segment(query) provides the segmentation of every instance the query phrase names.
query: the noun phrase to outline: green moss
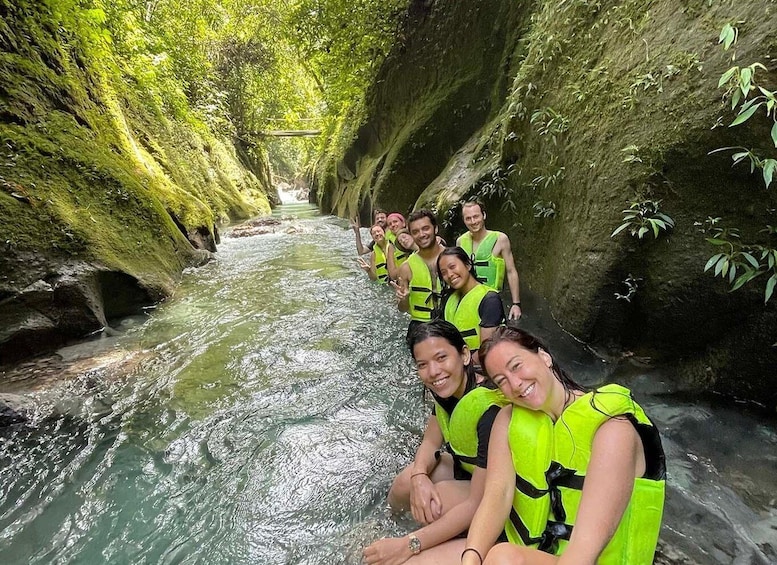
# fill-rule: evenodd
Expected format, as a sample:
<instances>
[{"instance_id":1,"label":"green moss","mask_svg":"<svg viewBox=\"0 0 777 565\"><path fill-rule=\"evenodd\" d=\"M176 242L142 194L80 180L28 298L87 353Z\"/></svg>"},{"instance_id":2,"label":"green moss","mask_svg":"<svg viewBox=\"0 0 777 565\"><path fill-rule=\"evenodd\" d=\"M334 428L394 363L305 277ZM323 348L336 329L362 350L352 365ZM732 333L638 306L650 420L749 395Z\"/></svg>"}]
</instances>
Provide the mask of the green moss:
<instances>
[{"instance_id":1,"label":"green moss","mask_svg":"<svg viewBox=\"0 0 777 565\"><path fill-rule=\"evenodd\" d=\"M4 234L3 276L0 281L3 287L18 285L25 277L11 271L15 258L36 255L62 261L77 259L95 261L130 274L149 287L168 291L194 251L167 211L171 212L189 230L269 211L267 195L269 176L259 179L242 165L230 142L217 138L179 99L172 107L151 90L127 83L112 58L109 45L89 22L78 20L76 8L44 3L0 1L5 17L0 25L0 144L0 227Z\"/></svg>"}]
</instances>

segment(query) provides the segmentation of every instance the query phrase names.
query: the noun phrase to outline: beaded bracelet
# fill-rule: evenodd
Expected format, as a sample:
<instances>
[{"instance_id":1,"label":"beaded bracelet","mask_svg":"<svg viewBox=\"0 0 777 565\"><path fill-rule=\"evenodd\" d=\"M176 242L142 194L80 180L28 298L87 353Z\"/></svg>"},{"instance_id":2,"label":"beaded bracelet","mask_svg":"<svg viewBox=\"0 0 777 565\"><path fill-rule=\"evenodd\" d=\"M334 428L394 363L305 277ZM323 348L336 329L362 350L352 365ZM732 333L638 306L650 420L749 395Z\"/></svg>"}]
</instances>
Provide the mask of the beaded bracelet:
<instances>
[{"instance_id":1,"label":"beaded bracelet","mask_svg":"<svg viewBox=\"0 0 777 565\"><path fill-rule=\"evenodd\" d=\"M461 557L462 561L466 552L474 552L477 556L479 560L480 565L484 564L483 563L483 558L479 551L476 548L472 547L466 547L462 552Z\"/></svg>"}]
</instances>

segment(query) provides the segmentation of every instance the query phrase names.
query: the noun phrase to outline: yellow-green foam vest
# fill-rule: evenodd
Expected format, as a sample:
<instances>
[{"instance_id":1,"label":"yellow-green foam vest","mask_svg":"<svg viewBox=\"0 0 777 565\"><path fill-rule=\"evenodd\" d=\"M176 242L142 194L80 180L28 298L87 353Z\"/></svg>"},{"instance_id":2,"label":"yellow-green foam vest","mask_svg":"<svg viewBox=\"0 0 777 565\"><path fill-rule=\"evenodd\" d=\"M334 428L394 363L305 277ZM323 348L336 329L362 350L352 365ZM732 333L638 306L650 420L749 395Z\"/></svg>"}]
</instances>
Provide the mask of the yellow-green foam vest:
<instances>
[{"instance_id":1,"label":"yellow-green foam vest","mask_svg":"<svg viewBox=\"0 0 777 565\"><path fill-rule=\"evenodd\" d=\"M424 322L430 321L436 304L437 297L433 291L432 278L428 267L421 257L414 252L408 258L408 263L411 270L410 291L408 299L409 303L411 319Z\"/></svg>"},{"instance_id":2,"label":"yellow-green foam vest","mask_svg":"<svg viewBox=\"0 0 777 565\"><path fill-rule=\"evenodd\" d=\"M544 412L513 406L508 431L508 438L516 479L512 508L508 519L505 524L505 532L510 542L517 545L547 550L544 535L550 513L550 495L546 472L549 468L552 456L554 427L551 418Z\"/></svg>"},{"instance_id":3,"label":"yellow-green foam vest","mask_svg":"<svg viewBox=\"0 0 777 565\"><path fill-rule=\"evenodd\" d=\"M435 414L445 442L449 446L454 459L458 461L463 469L472 475L476 465L478 441L477 426L484 413L492 406L502 407L509 403L500 391L480 386L469 391L461 398L454 409L452 414L448 414L439 403L435 403Z\"/></svg>"},{"instance_id":4,"label":"yellow-green foam vest","mask_svg":"<svg viewBox=\"0 0 777 565\"><path fill-rule=\"evenodd\" d=\"M383 284L387 283L389 278L387 264L386 256L383 250L376 244L373 249L373 253L375 254L375 268L377 277L377 281Z\"/></svg>"},{"instance_id":5,"label":"yellow-green foam vest","mask_svg":"<svg viewBox=\"0 0 777 565\"><path fill-rule=\"evenodd\" d=\"M394 255L395 267L398 269L406 262L410 255L411 255L412 251L401 251L394 243Z\"/></svg>"},{"instance_id":6,"label":"yellow-green foam vest","mask_svg":"<svg viewBox=\"0 0 777 565\"><path fill-rule=\"evenodd\" d=\"M480 348L481 338L479 307L484 297L490 292L496 292L491 288L481 283L472 288L462 299L457 292L450 295L445 305L444 319L456 326L471 351L476 351Z\"/></svg>"},{"instance_id":7,"label":"yellow-green foam vest","mask_svg":"<svg viewBox=\"0 0 777 565\"><path fill-rule=\"evenodd\" d=\"M563 553L575 522L582 493L582 485L590 459L594 436L599 427L613 417L624 416L634 424L645 446L647 474L653 478L636 478L630 501L615 533L597 560L597 565L651 565L659 535L665 494L665 463L658 432L643 410L633 399L629 390L619 385L610 384L582 396L565 409L554 427L554 453L552 467L549 472L549 480L560 496L560 505L552 505L553 520L549 522L547 532L556 534L558 542L557 554Z\"/></svg>"},{"instance_id":8,"label":"yellow-green foam vest","mask_svg":"<svg viewBox=\"0 0 777 565\"><path fill-rule=\"evenodd\" d=\"M480 242L473 258L473 244L471 232L464 233L460 238L460 246L473 260L478 281L489 286L497 291L501 291L504 282L505 274L505 265L504 258L493 256L493 250L497 242L499 236L503 232L493 231L488 231L486 237Z\"/></svg>"},{"instance_id":9,"label":"yellow-green foam vest","mask_svg":"<svg viewBox=\"0 0 777 565\"><path fill-rule=\"evenodd\" d=\"M387 229L385 231L384 229L385 239L388 241L393 245L395 244L396 240L396 236L391 230Z\"/></svg>"}]
</instances>

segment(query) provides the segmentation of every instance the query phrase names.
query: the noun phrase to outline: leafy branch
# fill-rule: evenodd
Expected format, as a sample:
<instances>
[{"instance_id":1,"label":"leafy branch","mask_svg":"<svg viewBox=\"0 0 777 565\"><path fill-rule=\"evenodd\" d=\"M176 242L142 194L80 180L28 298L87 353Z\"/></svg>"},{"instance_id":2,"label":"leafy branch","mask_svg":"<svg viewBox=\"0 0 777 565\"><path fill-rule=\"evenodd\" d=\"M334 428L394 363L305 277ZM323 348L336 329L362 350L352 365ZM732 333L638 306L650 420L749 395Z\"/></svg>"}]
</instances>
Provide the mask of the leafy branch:
<instances>
[{"instance_id":1,"label":"leafy branch","mask_svg":"<svg viewBox=\"0 0 777 565\"><path fill-rule=\"evenodd\" d=\"M614 237L623 231L628 230L631 236L642 239L649 233L653 233L655 239L658 239L659 235L662 231L667 232L676 225L673 219L660 211L660 206L661 200L650 200L636 201L632 201L628 209L623 210L623 222L612 233L610 237Z\"/></svg>"}]
</instances>

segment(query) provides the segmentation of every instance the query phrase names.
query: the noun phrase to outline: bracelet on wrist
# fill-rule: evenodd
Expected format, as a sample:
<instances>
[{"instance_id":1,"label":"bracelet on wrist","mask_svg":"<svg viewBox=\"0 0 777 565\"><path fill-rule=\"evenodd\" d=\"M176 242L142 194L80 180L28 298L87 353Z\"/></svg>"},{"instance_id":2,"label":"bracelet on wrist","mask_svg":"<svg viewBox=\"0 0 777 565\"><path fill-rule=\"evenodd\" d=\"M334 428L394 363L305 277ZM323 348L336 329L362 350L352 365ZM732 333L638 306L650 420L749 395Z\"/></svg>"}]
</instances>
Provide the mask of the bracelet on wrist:
<instances>
[{"instance_id":1,"label":"bracelet on wrist","mask_svg":"<svg viewBox=\"0 0 777 565\"><path fill-rule=\"evenodd\" d=\"M515 306L519 306L519 307L521 306L521 302L519 301L515 302L512 302L512 305Z\"/></svg>"},{"instance_id":2,"label":"bracelet on wrist","mask_svg":"<svg viewBox=\"0 0 777 565\"><path fill-rule=\"evenodd\" d=\"M469 552L473 552L478 557L480 565L484 564L483 563L483 558L479 551L476 548L472 547L467 547L462 551L461 558L463 560L465 553Z\"/></svg>"},{"instance_id":3,"label":"bracelet on wrist","mask_svg":"<svg viewBox=\"0 0 777 565\"><path fill-rule=\"evenodd\" d=\"M423 476L428 476L428 473L426 472L414 472L416 473L411 473L410 477L411 479L416 476L425 475Z\"/></svg>"}]
</instances>

